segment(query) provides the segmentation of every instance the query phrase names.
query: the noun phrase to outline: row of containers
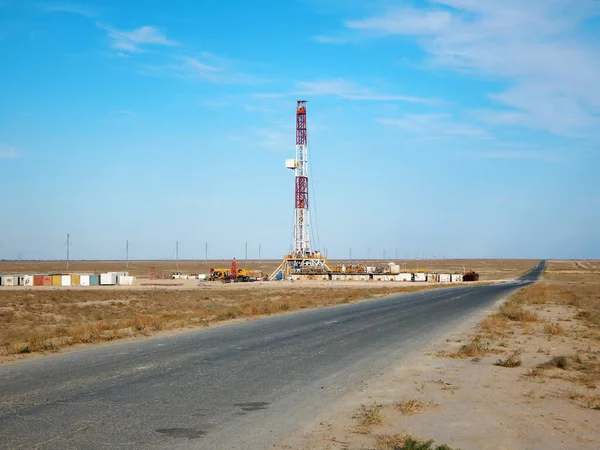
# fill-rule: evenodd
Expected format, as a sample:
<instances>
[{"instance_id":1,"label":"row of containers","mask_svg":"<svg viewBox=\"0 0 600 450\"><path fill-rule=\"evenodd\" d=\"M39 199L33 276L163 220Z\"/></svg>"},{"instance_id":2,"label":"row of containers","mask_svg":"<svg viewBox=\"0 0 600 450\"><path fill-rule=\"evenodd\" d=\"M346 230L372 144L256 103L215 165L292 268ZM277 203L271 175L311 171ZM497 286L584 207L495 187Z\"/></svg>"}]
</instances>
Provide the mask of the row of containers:
<instances>
[{"instance_id":1,"label":"row of containers","mask_svg":"<svg viewBox=\"0 0 600 450\"><path fill-rule=\"evenodd\" d=\"M80 286L134 285L135 277L129 276L128 272L108 272L99 274L60 274L12 275L0 275L0 286L26 286L30 287L37 286L53 286L57 287Z\"/></svg>"},{"instance_id":2,"label":"row of containers","mask_svg":"<svg viewBox=\"0 0 600 450\"><path fill-rule=\"evenodd\" d=\"M425 273L419 272L417 273L379 274L355 274L341 273L325 274L292 274L287 277L291 280L322 280L345 281L393 281L416 282L429 282L450 283L461 282L465 281L463 274L435 273Z\"/></svg>"}]
</instances>

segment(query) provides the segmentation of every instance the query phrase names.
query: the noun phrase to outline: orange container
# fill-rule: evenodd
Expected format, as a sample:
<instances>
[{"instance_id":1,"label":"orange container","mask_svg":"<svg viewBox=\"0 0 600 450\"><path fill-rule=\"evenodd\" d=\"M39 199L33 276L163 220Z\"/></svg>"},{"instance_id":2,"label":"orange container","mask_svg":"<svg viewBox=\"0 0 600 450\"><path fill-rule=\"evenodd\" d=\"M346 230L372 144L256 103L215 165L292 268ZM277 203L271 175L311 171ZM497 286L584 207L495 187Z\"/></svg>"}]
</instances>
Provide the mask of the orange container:
<instances>
[{"instance_id":1,"label":"orange container","mask_svg":"<svg viewBox=\"0 0 600 450\"><path fill-rule=\"evenodd\" d=\"M34 286L42 286L44 285L43 280L44 280L44 276L42 275L34 275Z\"/></svg>"},{"instance_id":2,"label":"orange container","mask_svg":"<svg viewBox=\"0 0 600 450\"><path fill-rule=\"evenodd\" d=\"M44 275L46 276L43 276L43 286L52 286L53 282L53 277L48 275Z\"/></svg>"}]
</instances>

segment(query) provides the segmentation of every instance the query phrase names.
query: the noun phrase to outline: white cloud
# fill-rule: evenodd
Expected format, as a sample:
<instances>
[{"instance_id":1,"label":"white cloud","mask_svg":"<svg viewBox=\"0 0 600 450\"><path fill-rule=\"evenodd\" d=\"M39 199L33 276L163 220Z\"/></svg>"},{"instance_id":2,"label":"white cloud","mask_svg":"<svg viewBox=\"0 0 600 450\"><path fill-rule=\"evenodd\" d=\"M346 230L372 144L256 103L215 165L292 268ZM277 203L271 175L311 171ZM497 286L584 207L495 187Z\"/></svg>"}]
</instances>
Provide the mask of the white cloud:
<instances>
[{"instance_id":1,"label":"white cloud","mask_svg":"<svg viewBox=\"0 0 600 450\"><path fill-rule=\"evenodd\" d=\"M416 97L400 95L382 94L347 80L341 79L332 79L334 80L304 81L296 83L296 89L299 94L309 96L325 96L329 95L345 99L353 100L378 101L400 101L414 103L431 103L433 99L428 99Z\"/></svg>"},{"instance_id":2,"label":"white cloud","mask_svg":"<svg viewBox=\"0 0 600 450\"><path fill-rule=\"evenodd\" d=\"M383 125L397 127L409 132L419 134L431 139L438 139L452 136L457 137L490 139L492 137L484 130L467 123L463 123L453 120L451 115L447 114L406 114L399 118L387 118L379 119L378 122Z\"/></svg>"},{"instance_id":3,"label":"white cloud","mask_svg":"<svg viewBox=\"0 0 600 450\"><path fill-rule=\"evenodd\" d=\"M412 36L428 55L430 65L510 83L509 89L491 94L490 98L505 110L488 110L484 118L491 123L526 126L569 136L583 136L595 133L600 124L598 117L600 110L600 85L597 81L600 70L600 53L597 35L585 33L585 20L600 14L600 1L543 0L430 0L427 9L396 8L379 15L361 20L348 21L345 26L370 36L399 35Z\"/></svg>"},{"instance_id":4,"label":"white cloud","mask_svg":"<svg viewBox=\"0 0 600 450\"><path fill-rule=\"evenodd\" d=\"M59 2L55 3L49 2L51 3L42 3L38 4L40 11L48 13L59 12L69 13L79 15L86 17L91 18L97 17L99 14L99 10L93 6L85 4L80 3L68 2Z\"/></svg>"},{"instance_id":5,"label":"white cloud","mask_svg":"<svg viewBox=\"0 0 600 450\"><path fill-rule=\"evenodd\" d=\"M134 30L128 31L122 31L100 23L97 23L98 27L107 31L113 48L123 54L123 52L139 52L143 51L142 47L151 45L168 46L174 46L179 45L175 41L168 39L165 34L160 31L155 27L151 26L143 26Z\"/></svg>"},{"instance_id":6,"label":"white cloud","mask_svg":"<svg viewBox=\"0 0 600 450\"><path fill-rule=\"evenodd\" d=\"M18 159L20 155L19 154L13 147L8 147L1 144L0 145L0 159Z\"/></svg>"}]
</instances>

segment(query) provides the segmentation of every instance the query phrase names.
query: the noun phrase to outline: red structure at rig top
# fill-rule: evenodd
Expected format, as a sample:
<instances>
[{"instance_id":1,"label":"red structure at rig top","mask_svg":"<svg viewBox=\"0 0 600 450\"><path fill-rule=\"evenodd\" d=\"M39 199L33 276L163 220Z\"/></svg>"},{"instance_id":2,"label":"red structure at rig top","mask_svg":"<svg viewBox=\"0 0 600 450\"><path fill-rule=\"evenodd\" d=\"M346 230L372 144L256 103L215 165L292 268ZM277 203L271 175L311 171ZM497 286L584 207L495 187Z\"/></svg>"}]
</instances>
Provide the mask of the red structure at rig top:
<instances>
[{"instance_id":1,"label":"red structure at rig top","mask_svg":"<svg viewBox=\"0 0 600 450\"><path fill-rule=\"evenodd\" d=\"M293 273L325 273L329 270L327 266L325 257L318 251L312 250L310 237L309 202L309 177L308 154L307 119L306 100L298 100L296 108L296 159L286 159L286 168L293 170L295 174L295 198L293 244L292 252L284 258L282 265L273 273L272 278L278 275L285 277Z\"/></svg>"}]
</instances>

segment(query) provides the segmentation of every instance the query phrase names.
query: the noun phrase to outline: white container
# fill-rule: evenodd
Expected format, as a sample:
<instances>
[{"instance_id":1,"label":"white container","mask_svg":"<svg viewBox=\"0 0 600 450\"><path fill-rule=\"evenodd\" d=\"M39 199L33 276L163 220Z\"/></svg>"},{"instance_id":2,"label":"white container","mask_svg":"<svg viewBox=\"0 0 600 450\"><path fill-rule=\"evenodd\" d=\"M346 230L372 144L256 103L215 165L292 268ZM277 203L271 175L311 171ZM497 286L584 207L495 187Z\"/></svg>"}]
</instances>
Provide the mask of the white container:
<instances>
[{"instance_id":1,"label":"white container","mask_svg":"<svg viewBox=\"0 0 600 450\"><path fill-rule=\"evenodd\" d=\"M462 282L463 280L463 275L461 274L452 274L451 279L452 282Z\"/></svg>"},{"instance_id":2,"label":"white container","mask_svg":"<svg viewBox=\"0 0 600 450\"><path fill-rule=\"evenodd\" d=\"M391 274L399 274L400 272L400 266L394 263L390 263L388 264Z\"/></svg>"},{"instance_id":3,"label":"white container","mask_svg":"<svg viewBox=\"0 0 600 450\"><path fill-rule=\"evenodd\" d=\"M392 276L391 275L381 274L375 274L373 278L376 281L388 281L393 280Z\"/></svg>"},{"instance_id":4,"label":"white container","mask_svg":"<svg viewBox=\"0 0 600 450\"><path fill-rule=\"evenodd\" d=\"M205 274L199 274L198 277L199 280L205 280L207 277L207 275Z\"/></svg>"},{"instance_id":5,"label":"white container","mask_svg":"<svg viewBox=\"0 0 600 450\"><path fill-rule=\"evenodd\" d=\"M103 285L116 285L117 283L117 277L116 273L104 273L100 274L100 284Z\"/></svg>"},{"instance_id":6,"label":"white container","mask_svg":"<svg viewBox=\"0 0 600 450\"><path fill-rule=\"evenodd\" d=\"M289 169L295 169L296 167L296 161L293 159L286 159L285 162L285 167Z\"/></svg>"},{"instance_id":7,"label":"white container","mask_svg":"<svg viewBox=\"0 0 600 450\"><path fill-rule=\"evenodd\" d=\"M437 280L441 283L447 283L451 282L452 278L450 274L441 273L440 275L439 273L439 280Z\"/></svg>"},{"instance_id":8,"label":"white container","mask_svg":"<svg viewBox=\"0 0 600 450\"><path fill-rule=\"evenodd\" d=\"M118 279L118 284L121 285L129 286L133 285L133 280L134 282L135 277L131 276L119 276Z\"/></svg>"},{"instance_id":9,"label":"white container","mask_svg":"<svg viewBox=\"0 0 600 450\"><path fill-rule=\"evenodd\" d=\"M412 274L410 273L400 273L395 276L396 281L404 281L404 282L408 281L412 281Z\"/></svg>"},{"instance_id":10,"label":"white container","mask_svg":"<svg viewBox=\"0 0 600 450\"><path fill-rule=\"evenodd\" d=\"M415 282L425 282L427 279L426 274L424 273L415 273L413 278Z\"/></svg>"},{"instance_id":11,"label":"white container","mask_svg":"<svg viewBox=\"0 0 600 450\"><path fill-rule=\"evenodd\" d=\"M90 275L81 275L80 278L80 286L90 286Z\"/></svg>"},{"instance_id":12,"label":"white container","mask_svg":"<svg viewBox=\"0 0 600 450\"><path fill-rule=\"evenodd\" d=\"M71 286L71 276L69 275L62 275L61 278L61 286Z\"/></svg>"},{"instance_id":13,"label":"white container","mask_svg":"<svg viewBox=\"0 0 600 450\"><path fill-rule=\"evenodd\" d=\"M13 286L18 285L18 281L17 277L13 276L3 276L2 279L2 285L5 286Z\"/></svg>"},{"instance_id":14,"label":"white container","mask_svg":"<svg viewBox=\"0 0 600 450\"><path fill-rule=\"evenodd\" d=\"M25 286L34 286L34 277L31 275L26 275L22 277L22 285Z\"/></svg>"}]
</instances>

